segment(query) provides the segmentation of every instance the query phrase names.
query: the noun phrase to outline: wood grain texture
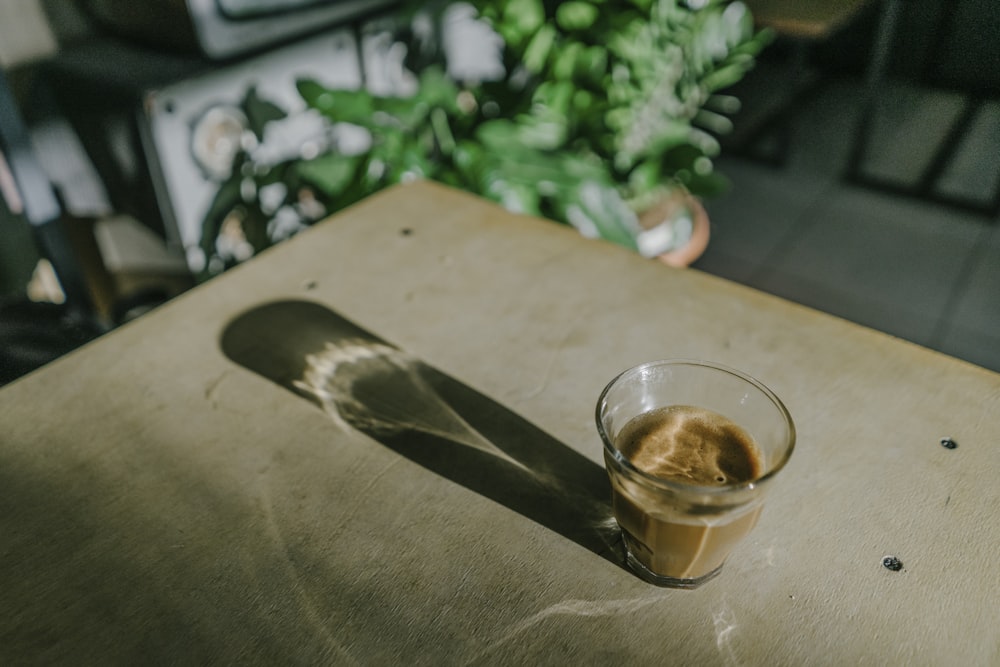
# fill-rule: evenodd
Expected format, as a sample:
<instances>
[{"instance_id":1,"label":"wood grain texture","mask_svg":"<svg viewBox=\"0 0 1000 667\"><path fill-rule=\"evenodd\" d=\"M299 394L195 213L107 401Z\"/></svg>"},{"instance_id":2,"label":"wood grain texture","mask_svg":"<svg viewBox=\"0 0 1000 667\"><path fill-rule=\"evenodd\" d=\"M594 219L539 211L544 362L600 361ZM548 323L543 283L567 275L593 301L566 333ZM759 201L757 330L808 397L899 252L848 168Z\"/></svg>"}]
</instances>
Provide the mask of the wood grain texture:
<instances>
[{"instance_id":1,"label":"wood grain texture","mask_svg":"<svg viewBox=\"0 0 1000 667\"><path fill-rule=\"evenodd\" d=\"M0 391L0 663L452 664L847 664L997 664L1000 660L1000 522L1000 375L693 270L672 269L548 222L512 215L470 196L424 182L380 194ZM797 450L772 491L757 529L734 553L719 578L697 591L663 590L644 583L607 559L331 420L314 405L224 357L218 339L234 316L258 304L279 299L313 300L501 404L597 464L602 456L592 416L599 389L617 372L640 361L671 357L704 358L741 368L783 397L799 429ZM905 566L893 573L880 564L891 553ZM944 435L960 443L953 451L939 446Z\"/></svg>"}]
</instances>

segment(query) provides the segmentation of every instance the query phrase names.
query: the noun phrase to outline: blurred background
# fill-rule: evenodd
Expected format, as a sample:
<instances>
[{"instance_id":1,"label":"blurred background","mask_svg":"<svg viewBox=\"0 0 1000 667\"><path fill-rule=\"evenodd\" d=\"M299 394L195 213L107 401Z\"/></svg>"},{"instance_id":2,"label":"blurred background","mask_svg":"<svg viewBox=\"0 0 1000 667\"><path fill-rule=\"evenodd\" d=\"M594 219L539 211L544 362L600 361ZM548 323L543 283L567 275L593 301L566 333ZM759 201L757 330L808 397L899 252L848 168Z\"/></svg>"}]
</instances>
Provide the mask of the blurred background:
<instances>
[{"instance_id":1,"label":"blurred background","mask_svg":"<svg viewBox=\"0 0 1000 667\"><path fill-rule=\"evenodd\" d=\"M399 43L400 26L421 25L397 3L345 0L177 0L171 3L106 0L2 0L0 21L0 383L8 382L178 295L204 278L205 226L249 136L258 154L316 156L334 146L345 153L365 138L331 129L303 100L295 82L305 76L332 89L362 89L386 96L411 94L421 73L413 71L412 33L409 51ZM728 178L728 187L703 198L712 238L692 267L784 297L991 369L1000 371L1000 42L1000 9L990 0L745 0L757 28L772 36L748 73L724 92L741 103L721 137L713 168ZM474 10L457 5L429 31L448 44L452 76L488 79L499 65L495 36L474 18ZM295 232L296 220L283 221L277 204L267 230L275 239ZM253 254L239 238L232 253ZM309 208L300 197L294 210Z\"/></svg>"}]
</instances>

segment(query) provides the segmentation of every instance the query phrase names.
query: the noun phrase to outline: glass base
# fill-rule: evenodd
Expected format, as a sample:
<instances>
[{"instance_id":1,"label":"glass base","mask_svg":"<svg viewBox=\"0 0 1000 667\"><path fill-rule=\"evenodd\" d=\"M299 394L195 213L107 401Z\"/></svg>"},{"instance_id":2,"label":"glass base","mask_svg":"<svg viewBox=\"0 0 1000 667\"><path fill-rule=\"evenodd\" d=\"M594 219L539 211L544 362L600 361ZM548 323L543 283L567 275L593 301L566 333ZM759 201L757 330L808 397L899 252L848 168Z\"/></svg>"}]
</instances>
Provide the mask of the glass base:
<instances>
[{"instance_id":1,"label":"glass base","mask_svg":"<svg viewBox=\"0 0 1000 667\"><path fill-rule=\"evenodd\" d=\"M722 565L700 577L692 578L678 578L657 574L648 568L636 558L628 547L628 540L625 540L626 556L626 561L630 569L642 579L647 582L658 586L685 589L694 589L715 578L722 571Z\"/></svg>"}]
</instances>

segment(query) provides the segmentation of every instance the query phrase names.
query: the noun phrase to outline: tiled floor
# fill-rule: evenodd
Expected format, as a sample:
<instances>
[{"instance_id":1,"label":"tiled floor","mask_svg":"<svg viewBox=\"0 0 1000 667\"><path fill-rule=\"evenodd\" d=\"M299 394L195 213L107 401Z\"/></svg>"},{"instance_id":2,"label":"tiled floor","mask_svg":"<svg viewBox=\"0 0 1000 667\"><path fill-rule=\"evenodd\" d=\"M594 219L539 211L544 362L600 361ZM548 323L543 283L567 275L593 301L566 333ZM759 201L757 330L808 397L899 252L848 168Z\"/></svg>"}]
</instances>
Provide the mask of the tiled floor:
<instances>
[{"instance_id":1,"label":"tiled floor","mask_svg":"<svg viewBox=\"0 0 1000 667\"><path fill-rule=\"evenodd\" d=\"M788 161L778 168L748 159L729 156L718 160L718 168L734 182L728 195L706 202L713 224L713 238L705 255L695 264L696 268L732 279L940 351L1000 372L1000 219L846 183L842 176L845 170L862 82L843 78L829 83L797 111ZM886 109L885 118L893 114L895 126L900 127L913 117L923 117L921 128L954 111L935 90L895 96L895 107ZM982 179L982 173L997 173L1000 151L995 142L981 141L959 161L970 177L951 174L951 182L968 184L976 176L985 182L987 196L996 179ZM897 163L901 174L912 170L915 159L912 134L903 133L873 154L871 164L883 170Z\"/></svg>"}]
</instances>

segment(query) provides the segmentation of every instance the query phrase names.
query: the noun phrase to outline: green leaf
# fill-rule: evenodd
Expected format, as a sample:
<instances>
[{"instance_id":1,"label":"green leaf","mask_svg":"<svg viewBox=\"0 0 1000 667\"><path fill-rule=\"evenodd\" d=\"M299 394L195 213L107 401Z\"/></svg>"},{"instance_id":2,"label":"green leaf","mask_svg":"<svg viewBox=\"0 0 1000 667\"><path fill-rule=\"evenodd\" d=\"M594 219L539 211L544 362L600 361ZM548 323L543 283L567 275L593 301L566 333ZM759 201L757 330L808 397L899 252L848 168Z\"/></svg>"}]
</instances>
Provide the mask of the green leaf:
<instances>
[{"instance_id":1,"label":"green leaf","mask_svg":"<svg viewBox=\"0 0 1000 667\"><path fill-rule=\"evenodd\" d=\"M458 112L457 100L459 91L458 87L441 67L429 67L420 74L418 96L429 105L442 108L449 112Z\"/></svg>"},{"instance_id":2,"label":"green leaf","mask_svg":"<svg viewBox=\"0 0 1000 667\"><path fill-rule=\"evenodd\" d=\"M647 157L660 156L679 146L690 144L695 131L687 120L682 118L672 118L664 116L659 118L656 126L641 146L631 151L621 150L619 158L621 161L620 168L630 169L639 160Z\"/></svg>"},{"instance_id":3,"label":"green leaf","mask_svg":"<svg viewBox=\"0 0 1000 667\"><path fill-rule=\"evenodd\" d=\"M591 110L594 105L595 97L592 93L586 90L580 89L575 91L572 100L572 105L577 113L583 114Z\"/></svg>"},{"instance_id":4,"label":"green leaf","mask_svg":"<svg viewBox=\"0 0 1000 667\"><path fill-rule=\"evenodd\" d=\"M312 79L300 79L296 81L296 87L299 94L307 105L320 111L324 112L332 108L332 104L333 98L328 95L332 90Z\"/></svg>"},{"instance_id":5,"label":"green leaf","mask_svg":"<svg viewBox=\"0 0 1000 667\"><path fill-rule=\"evenodd\" d=\"M497 119L482 123L477 130L475 134L476 138L485 146L492 149L501 151L513 145L518 145L517 140L517 129L513 122L507 119Z\"/></svg>"},{"instance_id":6,"label":"green leaf","mask_svg":"<svg viewBox=\"0 0 1000 667\"><path fill-rule=\"evenodd\" d=\"M263 141L264 127L270 122L283 119L287 116L286 112L275 104L259 97L255 87L250 87L244 99L242 107L247 118L249 127L259 141Z\"/></svg>"},{"instance_id":7,"label":"green leaf","mask_svg":"<svg viewBox=\"0 0 1000 667\"><path fill-rule=\"evenodd\" d=\"M602 46L592 46L585 51L578 60L576 64L576 68L579 75L596 82L601 80L607 69L608 59L608 49Z\"/></svg>"},{"instance_id":8,"label":"green leaf","mask_svg":"<svg viewBox=\"0 0 1000 667\"><path fill-rule=\"evenodd\" d=\"M574 187L578 181L564 167L565 160L562 156L522 149L509 152L498 158L493 171L506 181L522 184L536 189L543 188L558 191Z\"/></svg>"},{"instance_id":9,"label":"green leaf","mask_svg":"<svg viewBox=\"0 0 1000 667\"><path fill-rule=\"evenodd\" d=\"M297 166L298 174L302 180L312 185L328 198L335 199L343 194L356 178L359 166L363 159L359 156L348 156L337 153L330 153L311 160L300 162Z\"/></svg>"},{"instance_id":10,"label":"green leaf","mask_svg":"<svg viewBox=\"0 0 1000 667\"><path fill-rule=\"evenodd\" d=\"M455 138L448 121L447 113L442 108L436 108L432 110L430 115L431 127L436 145L444 155L450 155L454 152L456 144Z\"/></svg>"},{"instance_id":11,"label":"green leaf","mask_svg":"<svg viewBox=\"0 0 1000 667\"><path fill-rule=\"evenodd\" d=\"M379 128L391 128L409 131L425 123L431 108L419 95L405 98L395 97L374 97L372 101L373 107L372 116L367 125L370 129Z\"/></svg>"},{"instance_id":12,"label":"green leaf","mask_svg":"<svg viewBox=\"0 0 1000 667\"><path fill-rule=\"evenodd\" d=\"M729 87L741 80L753 63L751 58L748 55L745 59L741 59L730 65L718 69L704 77L701 83L705 90L709 92L714 92Z\"/></svg>"},{"instance_id":13,"label":"green leaf","mask_svg":"<svg viewBox=\"0 0 1000 667\"><path fill-rule=\"evenodd\" d=\"M638 219L613 185L596 181L583 181L562 202L563 216L567 222L578 229L584 236L599 237L635 251L639 250L636 240L639 230Z\"/></svg>"},{"instance_id":14,"label":"green leaf","mask_svg":"<svg viewBox=\"0 0 1000 667\"><path fill-rule=\"evenodd\" d=\"M485 152L480 144L472 141L463 141L458 144L453 152L453 161L456 168L463 172L473 173L479 168L483 160Z\"/></svg>"},{"instance_id":15,"label":"green leaf","mask_svg":"<svg viewBox=\"0 0 1000 667\"><path fill-rule=\"evenodd\" d=\"M372 95L364 89L352 90L338 90L330 89L312 80L299 80L297 84L298 91L308 106L315 109L335 122L345 122L372 129L375 107Z\"/></svg>"},{"instance_id":16,"label":"green leaf","mask_svg":"<svg viewBox=\"0 0 1000 667\"><path fill-rule=\"evenodd\" d=\"M279 182L287 182L289 178L289 171L294 165L295 161L287 161L268 166L258 166L255 170L253 178L258 187L261 188Z\"/></svg>"},{"instance_id":17,"label":"green leaf","mask_svg":"<svg viewBox=\"0 0 1000 667\"><path fill-rule=\"evenodd\" d=\"M543 113L539 115L519 117L516 127L516 140L520 146L543 150L556 150L564 144L567 136L567 128L565 115L556 113Z\"/></svg>"},{"instance_id":18,"label":"green leaf","mask_svg":"<svg viewBox=\"0 0 1000 667\"><path fill-rule=\"evenodd\" d=\"M682 169L690 168L696 161L705 155L703 151L696 147L688 143L684 143L663 151L659 155L659 161L662 166L665 173L672 173Z\"/></svg>"},{"instance_id":19,"label":"green leaf","mask_svg":"<svg viewBox=\"0 0 1000 667\"><path fill-rule=\"evenodd\" d=\"M545 10L541 0L509 0L506 7L503 11L503 22L512 33L512 37L517 41L525 38L539 29L545 21Z\"/></svg>"},{"instance_id":20,"label":"green leaf","mask_svg":"<svg viewBox=\"0 0 1000 667\"><path fill-rule=\"evenodd\" d=\"M575 88L571 81L549 81L539 85L532 99L535 106L539 105L548 112L564 117L568 111Z\"/></svg>"},{"instance_id":21,"label":"green leaf","mask_svg":"<svg viewBox=\"0 0 1000 667\"><path fill-rule=\"evenodd\" d=\"M254 250L254 255L268 248L273 244L267 231L267 227L271 217L264 214L258 206L252 206L246 208L246 214L241 221L241 227L247 242L251 245Z\"/></svg>"},{"instance_id":22,"label":"green leaf","mask_svg":"<svg viewBox=\"0 0 1000 667\"><path fill-rule=\"evenodd\" d=\"M508 210L517 213L529 215L540 215L540 198L537 189L527 184L509 181L497 177L489 183L486 193L490 198L504 206Z\"/></svg>"},{"instance_id":23,"label":"green leaf","mask_svg":"<svg viewBox=\"0 0 1000 667\"><path fill-rule=\"evenodd\" d=\"M392 167L390 182L407 182L414 179L426 179L433 178L435 171L434 163L429 159L425 152L413 147L409 147L404 149L396 162Z\"/></svg>"},{"instance_id":24,"label":"green leaf","mask_svg":"<svg viewBox=\"0 0 1000 667\"><path fill-rule=\"evenodd\" d=\"M572 79L577 68L577 63L581 56L585 50L585 46L579 42L572 42L562 47L557 54L552 65L552 75L555 79L568 80Z\"/></svg>"},{"instance_id":25,"label":"green leaf","mask_svg":"<svg viewBox=\"0 0 1000 667\"><path fill-rule=\"evenodd\" d=\"M567 31L579 31L588 29L594 24L598 16L598 9L588 2L574 1L560 3L556 11L556 21L560 28Z\"/></svg>"},{"instance_id":26,"label":"green leaf","mask_svg":"<svg viewBox=\"0 0 1000 667\"><path fill-rule=\"evenodd\" d=\"M527 71L537 74L543 70L557 36L556 29L551 25L546 24L539 29L531 39L523 55L523 65Z\"/></svg>"},{"instance_id":27,"label":"green leaf","mask_svg":"<svg viewBox=\"0 0 1000 667\"><path fill-rule=\"evenodd\" d=\"M685 185L690 193L700 198L711 198L720 196L726 193L731 187L731 181L723 174L714 171L705 175L692 174Z\"/></svg>"},{"instance_id":28,"label":"green leaf","mask_svg":"<svg viewBox=\"0 0 1000 667\"><path fill-rule=\"evenodd\" d=\"M663 175L661 167L661 163L655 160L646 160L635 167L630 173L628 178L629 188L632 192L632 196L638 196L651 191L661 186L663 182Z\"/></svg>"}]
</instances>

